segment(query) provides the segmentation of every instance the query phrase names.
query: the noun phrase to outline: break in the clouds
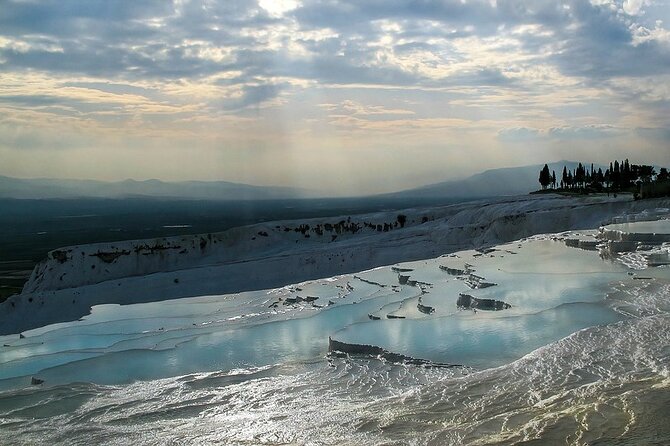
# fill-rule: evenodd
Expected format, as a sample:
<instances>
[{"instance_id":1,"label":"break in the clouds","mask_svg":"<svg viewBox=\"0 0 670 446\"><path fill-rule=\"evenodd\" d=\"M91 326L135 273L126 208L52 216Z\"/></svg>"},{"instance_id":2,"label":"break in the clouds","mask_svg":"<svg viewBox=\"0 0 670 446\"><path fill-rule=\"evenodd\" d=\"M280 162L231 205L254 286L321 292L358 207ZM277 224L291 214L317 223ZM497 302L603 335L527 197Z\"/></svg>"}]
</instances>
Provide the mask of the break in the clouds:
<instances>
[{"instance_id":1,"label":"break in the clouds","mask_svg":"<svg viewBox=\"0 0 670 446\"><path fill-rule=\"evenodd\" d=\"M105 0L0 0L0 174L23 176L119 178L212 179L316 188L339 194L387 191L461 176L487 168L571 158L600 162L625 156L647 163L670 163L670 3L666 0L443 0L439 1L253 0L141 0L112 2Z\"/></svg>"}]
</instances>

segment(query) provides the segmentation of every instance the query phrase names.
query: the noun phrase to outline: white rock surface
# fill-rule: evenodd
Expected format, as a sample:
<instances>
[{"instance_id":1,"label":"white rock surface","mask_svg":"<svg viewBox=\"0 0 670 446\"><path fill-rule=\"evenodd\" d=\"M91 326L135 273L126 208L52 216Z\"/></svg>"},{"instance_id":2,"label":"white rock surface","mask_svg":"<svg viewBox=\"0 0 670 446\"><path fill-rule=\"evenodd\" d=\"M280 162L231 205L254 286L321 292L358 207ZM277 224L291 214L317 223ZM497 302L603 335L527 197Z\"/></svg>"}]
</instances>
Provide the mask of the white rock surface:
<instances>
[{"instance_id":1,"label":"white rock surface","mask_svg":"<svg viewBox=\"0 0 670 446\"><path fill-rule=\"evenodd\" d=\"M277 287L306 280L360 271L378 266L433 257L458 250L493 245L537 234L596 227L610 222L614 216L638 213L646 209L670 207L669 199L634 201L628 197L565 197L553 195L541 195L472 202L440 207L408 209L402 211L293 221L272 222L232 229L221 233L75 246L53 251L35 269L21 294L11 297L0 305L0 334L13 333L55 322L74 320L88 313L91 306L104 303L128 304L190 296L221 294ZM359 225L357 232L328 230L325 226L339 223L343 226ZM407 216L405 227L394 227L399 213ZM309 225L309 231L295 232L302 225ZM384 232L384 224L393 226ZM320 226L322 233L314 229Z\"/></svg>"}]
</instances>

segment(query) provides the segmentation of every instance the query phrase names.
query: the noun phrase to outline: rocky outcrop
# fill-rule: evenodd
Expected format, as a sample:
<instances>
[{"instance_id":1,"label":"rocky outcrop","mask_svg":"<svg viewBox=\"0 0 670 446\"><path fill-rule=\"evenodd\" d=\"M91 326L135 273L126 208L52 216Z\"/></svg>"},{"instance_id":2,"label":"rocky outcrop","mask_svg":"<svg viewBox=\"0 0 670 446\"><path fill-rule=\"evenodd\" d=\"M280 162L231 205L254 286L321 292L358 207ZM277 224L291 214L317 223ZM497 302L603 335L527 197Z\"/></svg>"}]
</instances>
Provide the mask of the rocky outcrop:
<instances>
[{"instance_id":1,"label":"rocky outcrop","mask_svg":"<svg viewBox=\"0 0 670 446\"><path fill-rule=\"evenodd\" d=\"M303 297L296 295L298 296L288 297L284 300L284 305L292 305L304 302L310 303L315 301L319 299L317 296L309 296Z\"/></svg>"},{"instance_id":2,"label":"rocky outcrop","mask_svg":"<svg viewBox=\"0 0 670 446\"><path fill-rule=\"evenodd\" d=\"M334 355L343 354L361 356L371 356L381 358L389 362L436 367L460 367L460 365L451 364L437 363L427 360L419 359L396 353L390 352L380 347L371 345L347 343L335 340L329 337L328 353Z\"/></svg>"},{"instance_id":3,"label":"rocky outcrop","mask_svg":"<svg viewBox=\"0 0 670 446\"><path fill-rule=\"evenodd\" d=\"M465 274L467 272L463 269L460 269L447 267L442 265L438 267L443 271L450 275L456 276L460 276Z\"/></svg>"},{"instance_id":4,"label":"rocky outcrop","mask_svg":"<svg viewBox=\"0 0 670 446\"><path fill-rule=\"evenodd\" d=\"M593 251L597 250L597 248L599 241L595 239L572 238L568 238L564 241L566 246L586 250Z\"/></svg>"},{"instance_id":5,"label":"rocky outcrop","mask_svg":"<svg viewBox=\"0 0 670 446\"><path fill-rule=\"evenodd\" d=\"M651 213L640 213L640 215L629 215L630 224L614 224L599 228L597 238L600 242L598 246L602 257L614 257L621 253L640 251L651 251L670 243L670 220L662 219L653 223L645 223L652 216L659 217L659 213L664 211L663 217L667 218L670 212L667 208ZM652 264L662 265L666 263L661 258L663 254L663 249L653 254L656 258L652 260Z\"/></svg>"},{"instance_id":6,"label":"rocky outcrop","mask_svg":"<svg viewBox=\"0 0 670 446\"><path fill-rule=\"evenodd\" d=\"M431 314L435 312L435 308L431 307L432 306L423 305L422 303L418 303L417 306L418 311L424 314Z\"/></svg>"},{"instance_id":7,"label":"rocky outcrop","mask_svg":"<svg viewBox=\"0 0 670 446\"><path fill-rule=\"evenodd\" d=\"M391 267L391 271L398 273L409 272L413 271L413 269L409 268L405 268L399 267L393 266L395 267Z\"/></svg>"},{"instance_id":8,"label":"rocky outcrop","mask_svg":"<svg viewBox=\"0 0 670 446\"><path fill-rule=\"evenodd\" d=\"M498 311L511 308L511 305L502 301L491 299L480 299L470 295L461 293L456 304L459 309L469 309L491 311Z\"/></svg>"},{"instance_id":9,"label":"rocky outcrop","mask_svg":"<svg viewBox=\"0 0 670 446\"><path fill-rule=\"evenodd\" d=\"M482 289L494 286L498 285L491 282L486 282L484 277L478 276L474 274L469 274L464 280L465 284L472 289Z\"/></svg>"}]
</instances>

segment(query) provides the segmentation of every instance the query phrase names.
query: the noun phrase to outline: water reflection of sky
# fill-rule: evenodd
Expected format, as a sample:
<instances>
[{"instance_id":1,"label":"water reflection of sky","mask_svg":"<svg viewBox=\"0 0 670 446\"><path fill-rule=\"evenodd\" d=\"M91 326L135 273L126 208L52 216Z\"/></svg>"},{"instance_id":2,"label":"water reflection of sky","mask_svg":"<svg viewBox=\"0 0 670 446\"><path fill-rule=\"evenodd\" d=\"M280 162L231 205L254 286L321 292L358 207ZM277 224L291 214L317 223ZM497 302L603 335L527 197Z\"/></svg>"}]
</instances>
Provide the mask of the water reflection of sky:
<instances>
[{"instance_id":1,"label":"water reflection of sky","mask_svg":"<svg viewBox=\"0 0 670 446\"><path fill-rule=\"evenodd\" d=\"M479 317L473 314L463 313L450 317L415 320L384 320L377 323L358 324L348 327L336 335L337 339L345 342L376 345L397 353L443 363L466 365L479 368L486 368L501 365L529 353L537 348L564 337L576 331L590 326L611 323L621 319L621 315L602 305L577 302L535 314L493 318Z\"/></svg>"}]
</instances>

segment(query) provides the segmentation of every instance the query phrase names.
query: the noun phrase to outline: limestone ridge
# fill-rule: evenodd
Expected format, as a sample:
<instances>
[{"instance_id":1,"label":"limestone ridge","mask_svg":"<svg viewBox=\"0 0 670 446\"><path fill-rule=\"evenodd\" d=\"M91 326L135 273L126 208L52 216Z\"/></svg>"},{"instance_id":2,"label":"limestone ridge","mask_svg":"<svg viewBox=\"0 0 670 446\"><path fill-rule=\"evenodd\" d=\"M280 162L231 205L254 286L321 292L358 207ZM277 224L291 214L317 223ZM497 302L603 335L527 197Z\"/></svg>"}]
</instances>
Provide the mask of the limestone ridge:
<instances>
[{"instance_id":1,"label":"limestone ridge","mask_svg":"<svg viewBox=\"0 0 670 446\"><path fill-rule=\"evenodd\" d=\"M379 213L338 218L275 222L235 228L223 232L164 238L73 246L52 251L35 268L22 294L77 287L121 278L244 261L248 262L281 254L324 257L334 274L354 272L381 265L418 259L459 249L490 245L539 233L556 232L598 225L620 213L644 208L649 202L617 201L554 197L532 198L525 197L484 204L477 202L434 208L410 209L402 212L407 215L406 227L393 227L397 216L393 213ZM365 256L354 266L350 260L343 260L338 250L374 245L385 254ZM411 247L433 245L421 253ZM402 246L403 250L392 249Z\"/></svg>"},{"instance_id":2,"label":"limestone ridge","mask_svg":"<svg viewBox=\"0 0 670 446\"><path fill-rule=\"evenodd\" d=\"M618 215L636 213L648 208L670 207L670 199L634 201L630 198L584 197L567 197L545 195L472 202L440 207L428 207L350 216L264 223L216 233L76 246L54 250L36 266L22 293L9 298L0 305L0 331L14 333L50 323L73 320L88 314L91 306L106 303L126 304L212 294L222 294L278 287L303 281L362 271L379 266L434 257L459 250L490 246L540 233L550 233L600 226ZM473 286L483 282L474 277Z\"/></svg>"}]
</instances>

